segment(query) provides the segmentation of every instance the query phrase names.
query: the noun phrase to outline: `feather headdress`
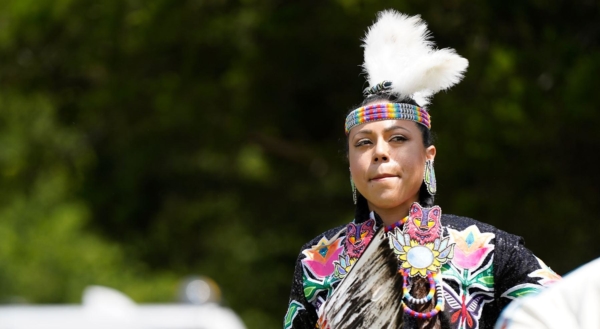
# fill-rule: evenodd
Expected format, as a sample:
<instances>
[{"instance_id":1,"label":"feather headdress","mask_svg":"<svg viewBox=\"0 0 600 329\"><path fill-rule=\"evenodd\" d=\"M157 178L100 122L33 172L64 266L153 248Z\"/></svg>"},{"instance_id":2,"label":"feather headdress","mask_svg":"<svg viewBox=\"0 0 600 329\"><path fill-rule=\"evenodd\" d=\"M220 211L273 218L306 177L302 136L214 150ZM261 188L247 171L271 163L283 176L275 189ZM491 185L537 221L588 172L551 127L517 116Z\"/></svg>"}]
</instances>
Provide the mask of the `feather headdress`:
<instances>
[{"instance_id":1,"label":"feather headdress","mask_svg":"<svg viewBox=\"0 0 600 329\"><path fill-rule=\"evenodd\" d=\"M393 10L379 12L377 21L370 27L364 39L364 61L363 68L367 76L368 82L371 88L375 87L385 81L391 82L391 87L387 84L387 92L391 92L401 99L407 97L413 98L419 105L423 106L429 103L429 98L439 91L447 89L460 82L468 65L468 61L449 48L437 50L430 39L430 33L425 22L418 16L408 16Z\"/></svg>"}]
</instances>

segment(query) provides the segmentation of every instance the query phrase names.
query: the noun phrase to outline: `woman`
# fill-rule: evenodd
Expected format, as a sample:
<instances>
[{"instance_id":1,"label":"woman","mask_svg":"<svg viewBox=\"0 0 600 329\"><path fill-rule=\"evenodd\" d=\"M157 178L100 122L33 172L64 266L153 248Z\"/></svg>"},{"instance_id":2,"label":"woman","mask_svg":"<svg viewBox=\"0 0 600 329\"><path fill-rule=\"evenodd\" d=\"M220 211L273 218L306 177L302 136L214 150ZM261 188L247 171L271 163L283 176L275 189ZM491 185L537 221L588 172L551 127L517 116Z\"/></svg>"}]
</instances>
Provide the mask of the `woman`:
<instances>
[{"instance_id":1,"label":"woman","mask_svg":"<svg viewBox=\"0 0 600 329\"><path fill-rule=\"evenodd\" d=\"M391 10L379 14L377 22L369 29L365 39L365 69L370 87L365 90L365 99L360 107L350 112L346 120L349 165L356 209L354 222L325 232L303 246L297 262L289 306L284 321L284 328L487 328L492 328L502 310L512 299L536 292L559 277L524 247L522 239L470 218L442 214L440 207L433 205L436 185L433 163L437 151L431 140L429 112L423 107L432 95L459 82L469 63L450 49L435 50L424 22L418 16L410 17Z\"/></svg>"}]
</instances>

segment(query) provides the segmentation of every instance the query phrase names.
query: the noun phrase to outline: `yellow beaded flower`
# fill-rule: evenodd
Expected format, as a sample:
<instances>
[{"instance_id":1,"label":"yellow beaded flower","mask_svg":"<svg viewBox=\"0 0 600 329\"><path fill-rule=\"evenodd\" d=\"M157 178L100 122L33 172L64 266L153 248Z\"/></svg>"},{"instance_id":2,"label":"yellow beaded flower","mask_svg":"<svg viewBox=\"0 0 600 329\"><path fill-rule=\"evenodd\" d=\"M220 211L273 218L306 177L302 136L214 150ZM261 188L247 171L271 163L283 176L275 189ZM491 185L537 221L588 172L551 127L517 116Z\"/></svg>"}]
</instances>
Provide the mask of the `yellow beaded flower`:
<instances>
[{"instance_id":1,"label":"yellow beaded flower","mask_svg":"<svg viewBox=\"0 0 600 329\"><path fill-rule=\"evenodd\" d=\"M435 239L433 243L420 244L417 240L411 239L408 233L404 233L397 227L394 232L389 233L390 246L393 250L401 264L401 268L408 270L411 277L417 275L425 278L427 272L437 272L442 265L452 259L454 252L454 244L449 244L450 240L449 237Z\"/></svg>"}]
</instances>

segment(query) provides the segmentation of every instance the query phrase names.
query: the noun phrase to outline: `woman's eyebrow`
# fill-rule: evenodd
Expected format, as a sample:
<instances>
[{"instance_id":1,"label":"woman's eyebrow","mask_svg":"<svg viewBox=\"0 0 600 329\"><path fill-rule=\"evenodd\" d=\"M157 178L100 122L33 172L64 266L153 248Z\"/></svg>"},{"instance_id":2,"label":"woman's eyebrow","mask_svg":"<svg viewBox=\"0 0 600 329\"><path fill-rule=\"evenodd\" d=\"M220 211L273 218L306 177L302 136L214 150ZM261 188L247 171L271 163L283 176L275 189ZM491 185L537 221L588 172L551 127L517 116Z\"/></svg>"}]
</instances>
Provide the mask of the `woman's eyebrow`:
<instances>
[{"instance_id":1,"label":"woman's eyebrow","mask_svg":"<svg viewBox=\"0 0 600 329\"><path fill-rule=\"evenodd\" d=\"M409 130L405 128L400 126L395 125L384 129L384 132L388 132L393 130L400 129L404 130L408 132L410 132Z\"/></svg>"},{"instance_id":2,"label":"woman's eyebrow","mask_svg":"<svg viewBox=\"0 0 600 329\"><path fill-rule=\"evenodd\" d=\"M353 136L355 136L359 134L365 134L369 135L373 133L373 131L368 129L363 129L359 131Z\"/></svg>"}]
</instances>

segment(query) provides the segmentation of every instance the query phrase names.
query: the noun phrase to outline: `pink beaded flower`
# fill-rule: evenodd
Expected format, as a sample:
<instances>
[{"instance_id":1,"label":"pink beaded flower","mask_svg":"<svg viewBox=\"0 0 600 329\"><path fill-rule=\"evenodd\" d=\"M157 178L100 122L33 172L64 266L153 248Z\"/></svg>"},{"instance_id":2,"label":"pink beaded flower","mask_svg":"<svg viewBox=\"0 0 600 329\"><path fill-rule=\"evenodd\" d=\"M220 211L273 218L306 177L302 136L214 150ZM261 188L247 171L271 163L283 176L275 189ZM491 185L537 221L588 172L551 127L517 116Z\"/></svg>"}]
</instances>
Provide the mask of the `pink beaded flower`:
<instances>
[{"instance_id":1,"label":"pink beaded flower","mask_svg":"<svg viewBox=\"0 0 600 329\"><path fill-rule=\"evenodd\" d=\"M480 267L488 254L494 249L494 245L488 243L496 236L492 233L481 233L476 225L471 225L461 232L453 229L447 229L456 244L455 253L452 262L455 266L465 269L476 269Z\"/></svg>"},{"instance_id":2,"label":"pink beaded flower","mask_svg":"<svg viewBox=\"0 0 600 329\"><path fill-rule=\"evenodd\" d=\"M333 262L338 259L339 256L343 249L342 244L343 238L339 238L335 239L337 236L329 240L324 237L315 245L309 249L302 251L302 253L307 257L301 261L305 266L308 269L317 277L322 278L333 274L335 267Z\"/></svg>"}]
</instances>

